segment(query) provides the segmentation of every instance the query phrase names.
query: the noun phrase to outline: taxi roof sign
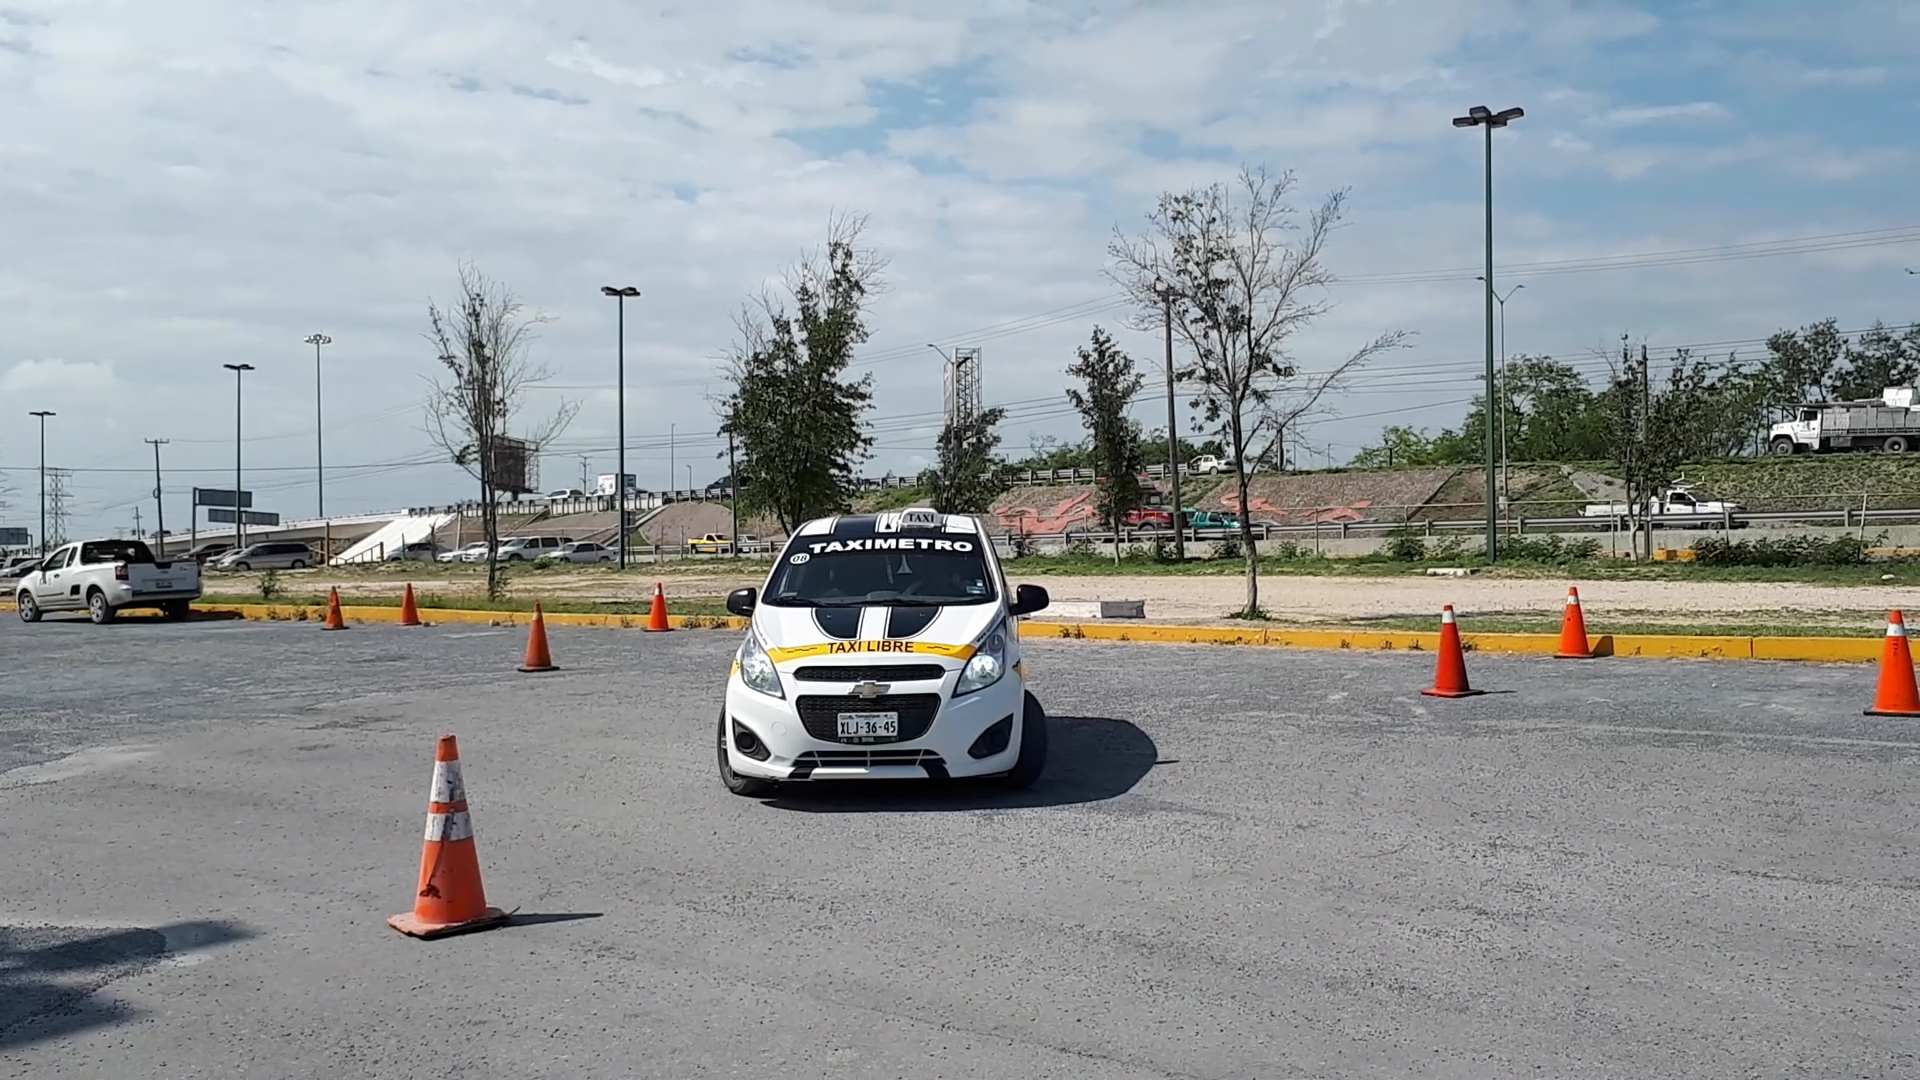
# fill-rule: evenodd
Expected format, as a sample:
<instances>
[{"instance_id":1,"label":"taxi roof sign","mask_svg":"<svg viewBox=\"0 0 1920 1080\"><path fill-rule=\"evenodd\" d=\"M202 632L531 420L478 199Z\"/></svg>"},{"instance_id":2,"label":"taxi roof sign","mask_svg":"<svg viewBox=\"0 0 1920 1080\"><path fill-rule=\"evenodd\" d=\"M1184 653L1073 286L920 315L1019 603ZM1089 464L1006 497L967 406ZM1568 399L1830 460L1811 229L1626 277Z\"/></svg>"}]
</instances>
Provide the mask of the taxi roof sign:
<instances>
[{"instance_id":1,"label":"taxi roof sign","mask_svg":"<svg viewBox=\"0 0 1920 1080\"><path fill-rule=\"evenodd\" d=\"M941 515L936 511L930 508L915 508L903 510L900 515L899 524L901 528L939 528L941 524Z\"/></svg>"}]
</instances>

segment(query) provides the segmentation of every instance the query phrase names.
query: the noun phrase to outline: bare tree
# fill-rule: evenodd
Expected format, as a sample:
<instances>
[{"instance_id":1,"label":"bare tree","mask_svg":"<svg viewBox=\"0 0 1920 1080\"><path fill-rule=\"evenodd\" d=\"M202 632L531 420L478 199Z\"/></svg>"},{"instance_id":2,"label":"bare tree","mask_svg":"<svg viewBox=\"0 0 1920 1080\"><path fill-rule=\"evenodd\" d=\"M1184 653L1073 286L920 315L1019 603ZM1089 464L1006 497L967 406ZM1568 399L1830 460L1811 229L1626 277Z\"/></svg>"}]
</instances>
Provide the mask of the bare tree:
<instances>
[{"instance_id":1,"label":"bare tree","mask_svg":"<svg viewBox=\"0 0 1920 1080\"><path fill-rule=\"evenodd\" d=\"M1268 430L1278 439L1286 427L1313 413L1325 396L1377 353L1403 345L1409 336L1404 330L1382 334L1323 372L1301 373L1288 347L1289 339L1331 310L1322 290L1336 279L1322 261L1324 249L1344 210L1345 191L1333 192L1301 222L1287 198L1297 184L1290 170L1276 177L1261 169L1243 167L1235 182L1163 194L1148 216L1146 234L1132 238L1116 229L1107 274L1127 295L1137 310L1131 325L1140 331L1165 327L1170 311L1173 331L1193 357L1174 376L1199 388L1196 404L1210 424L1219 424L1236 468L1241 547L1245 557L1246 599L1243 617L1259 618L1258 561L1248 509L1249 446Z\"/></svg>"},{"instance_id":2,"label":"bare tree","mask_svg":"<svg viewBox=\"0 0 1920 1080\"><path fill-rule=\"evenodd\" d=\"M503 592L503 568L497 559L501 453L528 388L549 377L546 369L531 362L526 354L534 326L548 320L544 315L524 315L521 303L507 287L485 276L471 264L463 263L459 270L460 297L456 305L444 308L429 300L430 331L425 336L434 346L446 373L429 381L431 388L425 405L428 435L480 484L483 532L487 547L487 594L497 600ZM579 405L563 401L553 414L531 425L521 437L535 454L567 427Z\"/></svg>"}]
</instances>

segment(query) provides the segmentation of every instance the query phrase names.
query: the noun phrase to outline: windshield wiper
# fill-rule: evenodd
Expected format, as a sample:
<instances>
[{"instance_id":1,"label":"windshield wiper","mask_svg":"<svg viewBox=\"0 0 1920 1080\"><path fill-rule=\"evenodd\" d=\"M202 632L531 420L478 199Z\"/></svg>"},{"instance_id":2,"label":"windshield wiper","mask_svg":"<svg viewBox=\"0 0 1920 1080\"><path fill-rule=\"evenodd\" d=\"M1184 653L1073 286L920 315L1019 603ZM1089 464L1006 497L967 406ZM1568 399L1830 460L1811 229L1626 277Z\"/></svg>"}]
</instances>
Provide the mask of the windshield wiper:
<instances>
[{"instance_id":1,"label":"windshield wiper","mask_svg":"<svg viewBox=\"0 0 1920 1080\"><path fill-rule=\"evenodd\" d=\"M779 596L769 598L768 602L776 606L791 606L830 609L849 608L865 606L864 602L842 603L831 603L803 597L793 596Z\"/></svg>"}]
</instances>

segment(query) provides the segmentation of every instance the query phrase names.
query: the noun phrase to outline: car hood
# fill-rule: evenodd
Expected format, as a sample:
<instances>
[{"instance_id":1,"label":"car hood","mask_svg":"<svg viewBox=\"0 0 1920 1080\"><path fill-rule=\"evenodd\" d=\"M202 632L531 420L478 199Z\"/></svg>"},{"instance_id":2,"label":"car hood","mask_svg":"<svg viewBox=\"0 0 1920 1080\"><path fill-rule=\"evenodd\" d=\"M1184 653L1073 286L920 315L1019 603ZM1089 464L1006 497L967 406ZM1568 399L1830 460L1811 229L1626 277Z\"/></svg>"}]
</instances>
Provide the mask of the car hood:
<instances>
[{"instance_id":1,"label":"car hood","mask_svg":"<svg viewBox=\"0 0 1920 1080\"><path fill-rule=\"evenodd\" d=\"M880 604L851 608L796 608L759 605L753 614L753 625L776 665L802 660L830 658L837 663L886 663L909 657L950 661L954 665L964 664L975 652L973 643L1004 614L1000 603L934 606L906 604Z\"/></svg>"}]
</instances>

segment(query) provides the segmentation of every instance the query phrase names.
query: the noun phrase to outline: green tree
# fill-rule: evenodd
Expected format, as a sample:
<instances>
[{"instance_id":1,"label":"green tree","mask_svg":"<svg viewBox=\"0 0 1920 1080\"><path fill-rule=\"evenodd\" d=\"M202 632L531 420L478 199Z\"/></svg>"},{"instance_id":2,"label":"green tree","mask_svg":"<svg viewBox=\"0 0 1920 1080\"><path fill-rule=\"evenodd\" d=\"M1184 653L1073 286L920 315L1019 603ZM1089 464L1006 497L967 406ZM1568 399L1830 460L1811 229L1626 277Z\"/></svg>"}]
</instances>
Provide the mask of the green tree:
<instances>
[{"instance_id":1,"label":"green tree","mask_svg":"<svg viewBox=\"0 0 1920 1080\"><path fill-rule=\"evenodd\" d=\"M994 455L1001 440L996 428L1005 418L1005 408L993 407L944 426L937 441L937 464L923 474L920 481L928 493L931 506L942 514L985 514L993 502L1008 486L1003 467Z\"/></svg>"},{"instance_id":2,"label":"green tree","mask_svg":"<svg viewBox=\"0 0 1920 1080\"><path fill-rule=\"evenodd\" d=\"M1148 216L1146 234L1131 238L1118 233L1109 247L1109 276L1129 295L1140 329L1170 327L1194 358L1174 375L1199 387L1197 406L1224 437L1233 462L1252 461L1249 449L1264 434L1273 439L1318 405L1321 398L1377 353L1401 345L1408 335L1398 330L1379 336L1317 375L1302 374L1288 349L1292 338L1330 311L1324 288L1336 279L1323 260L1324 249L1343 215L1345 192L1332 193L1302 221L1288 200L1296 182L1291 172L1274 177L1263 169L1242 168L1236 183L1164 193ZM1260 617L1257 554L1250 516L1242 513L1239 538L1245 561L1245 618ZM1248 505L1248 469L1239 467L1233 475L1241 506Z\"/></svg>"},{"instance_id":3,"label":"green tree","mask_svg":"<svg viewBox=\"0 0 1920 1080\"><path fill-rule=\"evenodd\" d=\"M1132 402L1144 384L1144 376L1136 371L1134 360L1097 326L1093 329L1089 345L1078 348L1076 362L1067 368L1067 374L1082 381L1083 387L1066 389L1067 398L1081 416L1088 433L1094 468L1100 477L1097 509L1101 517L1118 533L1125 515L1140 506L1142 490L1138 475L1142 467L1140 426L1127 414Z\"/></svg>"},{"instance_id":4,"label":"green tree","mask_svg":"<svg viewBox=\"0 0 1920 1080\"><path fill-rule=\"evenodd\" d=\"M1380 444L1362 448L1350 462L1349 467L1362 470L1428 466L1443 463L1437 454L1434 438L1426 435L1424 431L1404 426L1388 426L1383 430Z\"/></svg>"},{"instance_id":5,"label":"green tree","mask_svg":"<svg viewBox=\"0 0 1920 1080\"><path fill-rule=\"evenodd\" d=\"M1209 438L1194 442L1182 436L1177 441L1175 461L1180 464L1189 463L1199 456L1210 455L1223 458L1229 455L1219 438ZM1168 464L1168 442L1166 428L1162 426L1149 430L1141 440L1141 462L1143 466L1164 466Z\"/></svg>"},{"instance_id":6,"label":"green tree","mask_svg":"<svg viewBox=\"0 0 1920 1080\"><path fill-rule=\"evenodd\" d=\"M862 421L872 402L871 375L852 380L844 377L855 348L867 341L866 307L883 286L884 260L863 244L866 217L837 215L830 221L825 249L794 264L783 278L786 300L765 291L735 319L739 337L727 353L732 390L721 404L721 434L733 436L736 456L735 481L742 513L770 513L786 532L809 520L846 509L857 487L857 466L869 456L872 442Z\"/></svg>"},{"instance_id":7,"label":"green tree","mask_svg":"<svg viewBox=\"0 0 1920 1080\"><path fill-rule=\"evenodd\" d=\"M1846 344L1837 368L1829 373L1825 386L1835 400L1879 399L1885 388L1913 386L1920 377L1920 323L1910 326L1901 334L1876 321L1874 326Z\"/></svg>"}]
</instances>

